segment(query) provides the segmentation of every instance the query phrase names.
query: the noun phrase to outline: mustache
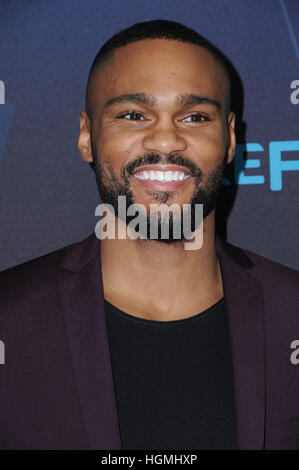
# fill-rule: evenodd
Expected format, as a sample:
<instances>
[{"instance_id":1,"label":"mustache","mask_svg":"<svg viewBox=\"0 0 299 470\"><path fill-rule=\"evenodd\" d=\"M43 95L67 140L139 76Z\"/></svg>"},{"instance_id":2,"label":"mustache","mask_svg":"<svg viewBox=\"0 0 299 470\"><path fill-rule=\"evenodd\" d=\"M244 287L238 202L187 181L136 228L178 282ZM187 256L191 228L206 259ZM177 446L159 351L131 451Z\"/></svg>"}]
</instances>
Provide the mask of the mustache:
<instances>
[{"instance_id":1,"label":"mustache","mask_svg":"<svg viewBox=\"0 0 299 470\"><path fill-rule=\"evenodd\" d=\"M172 154L167 157L163 155L156 153L150 153L136 159L136 160L129 162L126 164L122 171L122 175L124 179L127 179L127 175L132 175L133 171L137 168L141 166L150 164L151 165L163 163L168 164L173 164L181 166L186 168L190 171L191 175L199 181L202 179L203 174L201 169L191 161L179 154Z\"/></svg>"}]
</instances>

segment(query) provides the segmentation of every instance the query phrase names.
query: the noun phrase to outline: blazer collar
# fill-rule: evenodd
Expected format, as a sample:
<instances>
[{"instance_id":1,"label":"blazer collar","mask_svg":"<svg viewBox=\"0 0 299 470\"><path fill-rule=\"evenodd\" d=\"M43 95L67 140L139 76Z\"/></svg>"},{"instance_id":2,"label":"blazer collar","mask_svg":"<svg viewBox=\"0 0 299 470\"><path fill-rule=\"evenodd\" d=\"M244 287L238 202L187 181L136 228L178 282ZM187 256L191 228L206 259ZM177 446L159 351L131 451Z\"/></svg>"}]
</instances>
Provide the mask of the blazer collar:
<instances>
[{"instance_id":1,"label":"blazer collar","mask_svg":"<svg viewBox=\"0 0 299 470\"><path fill-rule=\"evenodd\" d=\"M221 238L216 236L216 248L221 268L224 292L229 324L234 379L236 414L236 420L238 444L240 449L264 449L265 417L265 357L264 324L264 302L262 285L251 275L251 269L255 265L243 250L227 243Z\"/></svg>"},{"instance_id":2,"label":"blazer collar","mask_svg":"<svg viewBox=\"0 0 299 470\"><path fill-rule=\"evenodd\" d=\"M91 449L121 449L119 430L106 323L101 269L100 242L94 233L80 242L69 246L63 259L61 267L68 272L58 284L61 307L63 313L68 341L72 358L77 388ZM243 250L227 243L220 237L216 235L216 249L221 268L225 300L227 308L230 334L234 381L238 449L262 449L264 445L265 415L265 378L263 290L260 284L250 273L253 263Z\"/></svg>"},{"instance_id":3,"label":"blazer collar","mask_svg":"<svg viewBox=\"0 0 299 470\"><path fill-rule=\"evenodd\" d=\"M64 269L63 277L58 282L58 289L61 309L63 316L73 367L75 382L89 444L90 450L121 450L121 445L117 412L106 324L100 258L100 249L99 240L93 234L80 242L69 246L60 266Z\"/></svg>"}]
</instances>

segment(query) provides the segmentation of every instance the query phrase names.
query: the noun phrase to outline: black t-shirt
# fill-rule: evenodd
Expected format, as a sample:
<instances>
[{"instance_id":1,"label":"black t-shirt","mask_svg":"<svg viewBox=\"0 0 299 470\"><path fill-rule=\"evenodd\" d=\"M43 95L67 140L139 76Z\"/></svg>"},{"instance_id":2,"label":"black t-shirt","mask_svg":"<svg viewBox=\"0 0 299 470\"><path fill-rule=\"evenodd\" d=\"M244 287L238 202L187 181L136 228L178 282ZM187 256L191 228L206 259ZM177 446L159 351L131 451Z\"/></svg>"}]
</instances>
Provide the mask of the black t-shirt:
<instances>
[{"instance_id":1,"label":"black t-shirt","mask_svg":"<svg viewBox=\"0 0 299 470\"><path fill-rule=\"evenodd\" d=\"M236 449L236 440L232 367L228 325L224 298L203 312L186 319L164 322L141 319L123 312L105 300L106 318L113 376L121 439L122 449L171 450Z\"/></svg>"}]
</instances>

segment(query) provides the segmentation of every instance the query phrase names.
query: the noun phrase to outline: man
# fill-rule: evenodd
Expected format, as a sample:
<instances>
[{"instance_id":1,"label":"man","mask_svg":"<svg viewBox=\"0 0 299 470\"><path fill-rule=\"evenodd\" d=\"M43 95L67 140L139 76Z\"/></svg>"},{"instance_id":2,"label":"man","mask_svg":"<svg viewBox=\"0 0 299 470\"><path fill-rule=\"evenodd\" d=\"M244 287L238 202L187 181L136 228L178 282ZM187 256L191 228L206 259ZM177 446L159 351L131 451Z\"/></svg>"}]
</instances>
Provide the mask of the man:
<instances>
[{"instance_id":1,"label":"man","mask_svg":"<svg viewBox=\"0 0 299 470\"><path fill-rule=\"evenodd\" d=\"M88 79L85 110L80 115L79 149L83 159L92 165L103 203L118 216L113 221L129 226L132 219L127 212L121 216L118 205L119 197L125 197L126 211L133 203L145 208L138 222L146 224L146 235L151 234L149 211L154 203L177 206L171 218L169 238L161 236L166 218L158 216L158 237L98 237L94 234L79 242L1 273L1 339L5 345L5 364L1 366L0 401L1 405L0 448L6 449L299 449L299 369L295 348L299 337L298 300L299 275L296 271L229 244L215 234L215 207L224 167L233 160L235 149L235 115L230 109L230 79L225 60L216 48L195 32L180 24L159 20L135 25L117 34L104 45L94 60ZM186 249L184 234L175 238L175 222L185 215L184 207L191 207L192 234L202 229L202 245L198 250ZM203 221L195 222L196 208L203 203Z\"/></svg>"}]
</instances>

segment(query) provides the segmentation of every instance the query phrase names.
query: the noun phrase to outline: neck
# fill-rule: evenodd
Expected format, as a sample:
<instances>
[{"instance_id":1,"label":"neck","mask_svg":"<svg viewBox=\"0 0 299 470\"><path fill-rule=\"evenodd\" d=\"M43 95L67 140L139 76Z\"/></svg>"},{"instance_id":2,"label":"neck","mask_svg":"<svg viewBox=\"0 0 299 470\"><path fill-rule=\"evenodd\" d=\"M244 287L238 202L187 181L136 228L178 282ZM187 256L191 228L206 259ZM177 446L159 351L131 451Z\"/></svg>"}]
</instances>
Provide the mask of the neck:
<instances>
[{"instance_id":1,"label":"neck","mask_svg":"<svg viewBox=\"0 0 299 470\"><path fill-rule=\"evenodd\" d=\"M168 321L186 318L204 311L223 297L223 289L219 262L216 255L215 238L215 222L214 211L203 221L203 244L201 248L196 250L185 250L183 242L179 244L168 244L151 240L113 239L105 239L101 241L101 257L104 294L105 299L123 311L141 318L159 321Z\"/></svg>"}]
</instances>

